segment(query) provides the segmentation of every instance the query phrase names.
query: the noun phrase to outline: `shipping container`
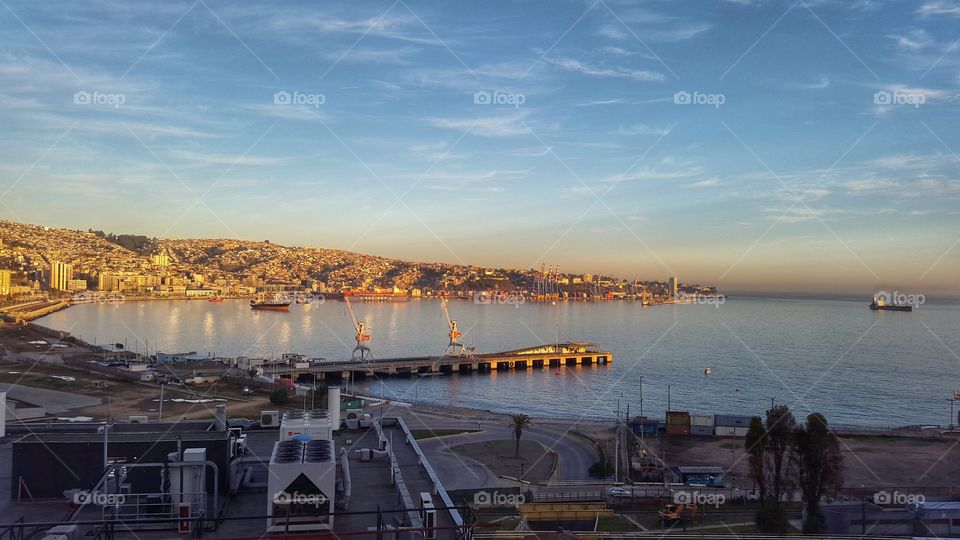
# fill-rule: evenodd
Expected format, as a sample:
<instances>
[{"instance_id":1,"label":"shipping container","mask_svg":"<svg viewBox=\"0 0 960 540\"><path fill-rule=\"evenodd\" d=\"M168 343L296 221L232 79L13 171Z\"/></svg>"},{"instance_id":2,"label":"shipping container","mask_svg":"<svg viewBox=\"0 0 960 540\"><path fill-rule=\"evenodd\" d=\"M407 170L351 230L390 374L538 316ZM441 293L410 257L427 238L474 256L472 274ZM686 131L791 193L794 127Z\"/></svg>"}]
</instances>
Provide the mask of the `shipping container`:
<instances>
[{"instance_id":1,"label":"shipping container","mask_svg":"<svg viewBox=\"0 0 960 540\"><path fill-rule=\"evenodd\" d=\"M745 427L735 427L734 430L735 430L734 435L736 437L744 437L748 434L749 428Z\"/></svg>"},{"instance_id":2,"label":"shipping container","mask_svg":"<svg viewBox=\"0 0 960 540\"><path fill-rule=\"evenodd\" d=\"M690 426L705 426L714 427L714 416L690 415Z\"/></svg>"},{"instance_id":3,"label":"shipping container","mask_svg":"<svg viewBox=\"0 0 960 540\"><path fill-rule=\"evenodd\" d=\"M643 417L637 417L637 418L629 422L630 427L634 433L638 435L642 434L647 435L656 435L658 431L660 422L658 420L650 419Z\"/></svg>"},{"instance_id":4,"label":"shipping container","mask_svg":"<svg viewBox=\"0 0 960 540\"><path fill-rule=\"evenodd\" d=\"M714 426L699 426L695 425L690 427L690 434L694 436L714 436Z\"/></svg>"},{"instance_id":5,"label":"shipping container","mask_svg":"<svg viewBox=\"0 0 960 540\"><path fill-rule=\"evenodd\" d=\"M735 436L735 427L717 425L715 428L715 435L719 437L731 437Z\"/></svg>"},{"instance_id":6,"label":"shipping container","mask_svg":"<svg viewBox=\"0 0 960 540\"><path fill-rule=\"evenodd\" d=\"M670 436L686 436L690 434L690 428L688 425L674 424L669 424L669 422L666 426L666 434Z\"/></svg>"},{"instance_id":7,"label":"shipping container","mask_svg":"<svg viewBox=\"0 0 960 540\"><path fill-rule=\"evenodd\" d=\"M715 426L736 427L749 427L752 417L748 416L728 415L715 415Z\"/></svg>"},{"instance_id":8,"label":"shipping container","mask_svg":"<svg viewBox=\"0 0 960 540\"><path fill-rule=\"evenodd\" d=\"M681 425L690 426L690 416L688 412L678 411L666 411L666 423L669 425Z\"/></svg>"}]
</instances>

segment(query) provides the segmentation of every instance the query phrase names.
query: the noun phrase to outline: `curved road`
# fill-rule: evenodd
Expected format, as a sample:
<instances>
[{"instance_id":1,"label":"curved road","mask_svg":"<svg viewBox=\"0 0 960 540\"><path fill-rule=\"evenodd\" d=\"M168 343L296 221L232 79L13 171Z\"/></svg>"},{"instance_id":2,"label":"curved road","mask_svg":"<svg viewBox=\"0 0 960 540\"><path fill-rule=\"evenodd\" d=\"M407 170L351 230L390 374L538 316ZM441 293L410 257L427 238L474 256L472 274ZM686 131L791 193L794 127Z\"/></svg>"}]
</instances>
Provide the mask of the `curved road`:
<instances>
[{"instance_id":1,"label":"curved road","mask_svg":"<svg viewBox=\"0 0 960 540\"><path fill-rule=\"evenodd\" d=\"M506 422L487 419L476 420L449 417L435 413L414 412L402 411L410 430L425 429L481 429L477 432L418 440L447 489L461 489L516 485L497 477L481 464L450 452L449 447L461 444L491 440L513 440L512 430ZM523 431L524 440L535 440L557 453L559 461L557 474L554 479L562 481L580 481L589 479L588 468L598 460L596 449L588 440L567 432L568 426L547 424L542 426L535 425ZM401 413L395 408L393 413Z\"/></svg>"}]
</instances>

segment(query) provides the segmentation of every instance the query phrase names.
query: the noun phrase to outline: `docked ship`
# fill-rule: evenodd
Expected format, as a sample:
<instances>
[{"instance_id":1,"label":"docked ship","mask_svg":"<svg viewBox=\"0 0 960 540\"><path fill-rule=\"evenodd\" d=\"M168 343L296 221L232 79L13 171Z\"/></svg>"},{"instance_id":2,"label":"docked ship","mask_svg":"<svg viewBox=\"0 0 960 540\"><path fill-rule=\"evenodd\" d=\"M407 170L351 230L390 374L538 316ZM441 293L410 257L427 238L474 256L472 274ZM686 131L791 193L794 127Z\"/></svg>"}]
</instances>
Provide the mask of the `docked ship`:
<instances>
[{"instance_id":1,"label":"docked ship","mask_svg":"<svg viewBox=\"0 0 960 540\"><path fill-rule=\"evenodd\" d=\"M873 302L869 306L870 310L881 311L879 310L890 311L901 311L910 312L914 309L912 305L899 303L887 304L886 301L885 295L882 294L875 296Z\"/></svg>"},{"instance_id":2,"label":"docked ship","mask_svg":"<svg viewBox=\"0 0 960 540\"><path fill-rule=\"evenodd\" d=\"M260 296L258 299L250 301L250 307L254 310L281 311L285 312L289 311L289 307L292 302L288 299L283 299L275 298L268 300Z\"/></svg>"}]
</instances>

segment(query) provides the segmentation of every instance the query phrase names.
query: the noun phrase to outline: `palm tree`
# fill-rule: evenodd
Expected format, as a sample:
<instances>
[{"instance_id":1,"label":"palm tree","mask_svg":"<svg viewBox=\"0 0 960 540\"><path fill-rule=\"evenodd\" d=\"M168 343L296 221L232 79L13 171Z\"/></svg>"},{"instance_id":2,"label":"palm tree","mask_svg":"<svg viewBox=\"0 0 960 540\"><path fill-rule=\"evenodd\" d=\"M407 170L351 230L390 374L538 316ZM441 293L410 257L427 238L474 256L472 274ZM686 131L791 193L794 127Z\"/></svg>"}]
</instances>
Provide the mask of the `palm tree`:
<instances>
[{"instance_id":1,"label":"palm tree","mask_svg":"<svg viewBox=\"0 0 960 540\"><path fill-rule=\"evenodd\" d=\"M519 457L520 453L520 441L522 434L524 428L529 427L532 423L531 419L527 414L518 414L510 415L512 420L511 427L512 427L515 441L515 457Z\"/></svg>"}]
</instances>

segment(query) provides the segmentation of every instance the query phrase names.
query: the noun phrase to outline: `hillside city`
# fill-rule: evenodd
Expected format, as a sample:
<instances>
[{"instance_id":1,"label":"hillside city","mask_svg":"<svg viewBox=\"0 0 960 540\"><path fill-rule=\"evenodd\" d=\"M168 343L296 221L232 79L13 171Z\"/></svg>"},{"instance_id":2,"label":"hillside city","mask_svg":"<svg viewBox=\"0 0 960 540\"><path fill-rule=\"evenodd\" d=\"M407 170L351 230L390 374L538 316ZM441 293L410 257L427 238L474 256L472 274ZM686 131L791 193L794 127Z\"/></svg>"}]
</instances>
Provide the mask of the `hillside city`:
<instances>
[{"instance_id":1,"label":"hillside city","mask_svg":"<svg viewBox=\"0 0 960 540\"><path fill-rule=\"evenodd\" d=\"M509 269L439 263L416 263L334 249L283 246L271 242L224 239L162 239L53 228L0 220L0 295L9 303L39 296L59 298L89 291L120 293L125 296L171 298L241 296L288 291L335 293L352 291L408 297L434 296L440 294L466 295L481 291L502 291L532 299L602 299L629 298L657 300L677 294L716 294L716 288L678 283L676 276L664 281L627 280L598 275L561 273L558 267L535 269Z\"/></svg>"}]
</instances>

